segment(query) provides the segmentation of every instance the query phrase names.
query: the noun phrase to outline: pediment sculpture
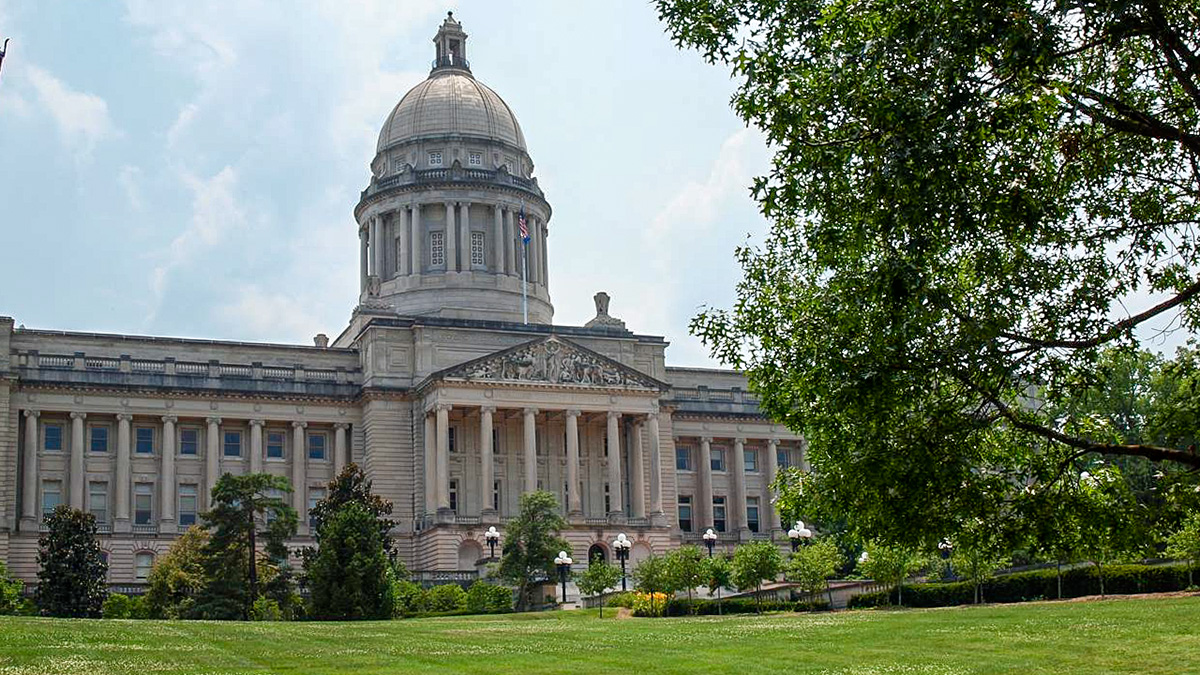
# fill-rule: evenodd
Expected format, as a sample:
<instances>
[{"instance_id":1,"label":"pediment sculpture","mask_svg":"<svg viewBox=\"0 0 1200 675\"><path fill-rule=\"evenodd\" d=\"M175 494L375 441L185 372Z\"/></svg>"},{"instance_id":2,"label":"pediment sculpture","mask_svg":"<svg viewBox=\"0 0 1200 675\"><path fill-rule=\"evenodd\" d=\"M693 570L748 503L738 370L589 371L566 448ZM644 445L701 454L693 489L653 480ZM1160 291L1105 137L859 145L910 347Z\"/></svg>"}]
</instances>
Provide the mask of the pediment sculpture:
<instances>
[{"instance_id":1,"label":"pediment sculpture","mask_svg":"<svg viewBox=\"0 0 1200 675\"><path fill-rule=\"evenodd\" d=\"M627 367L554 338L550 338L524 347L466 364L461 371L450 375L470 380L482 380L619 387L658 388L660 383Z\"/></svg>"}]
</instances>

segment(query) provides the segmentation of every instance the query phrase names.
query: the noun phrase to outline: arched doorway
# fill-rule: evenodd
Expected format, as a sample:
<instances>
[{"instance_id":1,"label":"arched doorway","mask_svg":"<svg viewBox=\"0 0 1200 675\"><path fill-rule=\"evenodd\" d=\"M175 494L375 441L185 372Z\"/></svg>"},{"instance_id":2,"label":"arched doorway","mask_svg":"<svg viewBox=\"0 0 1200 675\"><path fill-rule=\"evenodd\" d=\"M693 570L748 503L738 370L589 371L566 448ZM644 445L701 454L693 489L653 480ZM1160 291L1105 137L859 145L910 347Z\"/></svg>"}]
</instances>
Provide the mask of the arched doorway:
<instances>
[{"instance_id":1,"label":"arched doorway","mask_svg":"<svg viewBox=\"0 0 1200 675\"><path fill-rule=\"evenodd\" d=\"M631 564L635 566L644 559L649 557L653 552L650 546L645 542L636 542L632 548L630 558Z\"/></svg>"},{"instance_id":2,"label":"arched doorway","mask_svg":"<svg viewBox=\"0 0 1200 675\"><path fill-rule=\"evenodd\" d=\"M458 550L458 569L461 571L469 571L476 569L476 564L483 556L483 551L482 547L478 542L471 540L466 540L461 543Z\"/></svg>"},{"instance_id":3,"label":"arched doorway","mask_svg":"<svg viewBox=\"0 0 1200 675\"><path fill-rule=\"evenodd\" d=\"M588 550L587 561L589 564L598 558L600 562L607 562L607 557L606 550L602 545L597 543L590 546Z\"/></svg>"}]
</instances>

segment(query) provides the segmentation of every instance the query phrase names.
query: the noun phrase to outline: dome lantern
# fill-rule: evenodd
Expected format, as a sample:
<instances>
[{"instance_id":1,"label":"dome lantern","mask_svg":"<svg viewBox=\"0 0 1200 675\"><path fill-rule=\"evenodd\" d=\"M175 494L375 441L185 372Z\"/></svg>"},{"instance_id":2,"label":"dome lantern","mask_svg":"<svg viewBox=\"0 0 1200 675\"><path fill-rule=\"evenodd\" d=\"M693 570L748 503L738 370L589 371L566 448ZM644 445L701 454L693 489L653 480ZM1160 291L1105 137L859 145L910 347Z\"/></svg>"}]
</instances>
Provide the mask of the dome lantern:
<instances>
[{"instance_id":1,"label":"dome lantern","mask_svg":"<svg viewBox=\"0 0 1200 675\"><path fill-rule=\"evenodd\" d=\"M452 12L447 12L447 16L433 40L436 48L435 58L432 64L432 71L452 68L470 73L470 64L466 57L466 44L467 34L463 31L460 23L454 20Z\"/></svg>"}]
</instances>

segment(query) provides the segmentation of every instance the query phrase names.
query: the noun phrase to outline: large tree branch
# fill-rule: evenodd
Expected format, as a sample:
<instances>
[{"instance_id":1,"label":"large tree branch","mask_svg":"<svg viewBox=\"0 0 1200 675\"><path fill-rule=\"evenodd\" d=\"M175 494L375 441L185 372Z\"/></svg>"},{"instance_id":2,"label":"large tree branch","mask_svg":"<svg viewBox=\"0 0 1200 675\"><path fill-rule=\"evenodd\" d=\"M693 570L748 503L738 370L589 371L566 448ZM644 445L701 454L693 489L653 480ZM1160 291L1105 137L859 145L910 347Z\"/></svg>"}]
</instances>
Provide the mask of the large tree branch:
<instances>
[{"instance_id":1,"label":"large tree branch","mask_svg":"<svg viewBox=\"0 0 1200 675\"><path fill-rule=\"evenodd\" d=\"M1116 130L1145 137L1177 142L1194 153L1200 153L1200 135L1190 133L1169 124L1155 117L1148 112L1137 108L1117 98L1089 88L1067 83L1064 87L1064 97L1070 105L1093 120ZM1089 99L1096 102L1103 110L1080 99Z\"/></svg>"}]
</instances>

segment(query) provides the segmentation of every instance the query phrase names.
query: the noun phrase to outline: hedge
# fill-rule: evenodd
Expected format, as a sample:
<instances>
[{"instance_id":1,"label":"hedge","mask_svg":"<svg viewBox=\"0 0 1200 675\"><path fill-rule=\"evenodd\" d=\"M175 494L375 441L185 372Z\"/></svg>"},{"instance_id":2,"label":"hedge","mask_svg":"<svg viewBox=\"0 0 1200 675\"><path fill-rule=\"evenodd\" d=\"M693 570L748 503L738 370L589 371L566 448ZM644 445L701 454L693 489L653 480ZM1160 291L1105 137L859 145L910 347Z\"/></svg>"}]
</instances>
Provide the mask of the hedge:
<instances>
[{"instance_id":1,"label":"hedge","mask_svg":"<svg viewBox=\"0 0 1200 675\"><path fill-rule=\"evenodd\" d=\"M693 614L699 615L736 614L748 614L757 612L759 607L752 598L737 598L722 600L718 609L718 601L714 599L695 599L690 604L686 598L674 598L668 602L664 615L675 617ZM764 600L761 604L761 611L819 611L828 610L829 606L827 601L810 602L806 601L795 602L789 601L770 601Z\"/></svg>"},{"instance_id":2,"label":"hedge","mask_svg":"<svg viewBox=\"0 0 1200 675\"><path fill-rule=\"evenodd\" d=\"M1188 588L1187 566L1179 564L1154 566L1138 565L1109 565L1104 567L1104 585L1106 594L1127 594L1177 591ZM1058 598L1057 573L1053 568L993 577L982 585L983 601L1004 603ZM937 607L970 604L974 599L974 585L967 581L943 583L929 583L905 585L903 589L903 605L910 607ZM1062 598L1069 598L1100 594L1100 581L1097 569L1093 564L1062 570ZM888 604L898 604L897 589L853 596L848 603L849 608L873 607Z\"/></svg>"}]
</instances>

